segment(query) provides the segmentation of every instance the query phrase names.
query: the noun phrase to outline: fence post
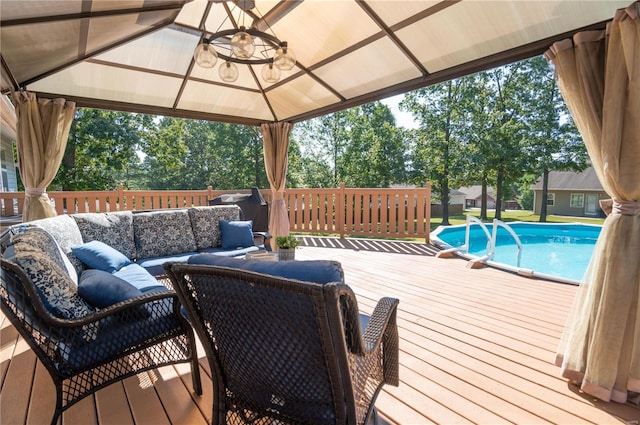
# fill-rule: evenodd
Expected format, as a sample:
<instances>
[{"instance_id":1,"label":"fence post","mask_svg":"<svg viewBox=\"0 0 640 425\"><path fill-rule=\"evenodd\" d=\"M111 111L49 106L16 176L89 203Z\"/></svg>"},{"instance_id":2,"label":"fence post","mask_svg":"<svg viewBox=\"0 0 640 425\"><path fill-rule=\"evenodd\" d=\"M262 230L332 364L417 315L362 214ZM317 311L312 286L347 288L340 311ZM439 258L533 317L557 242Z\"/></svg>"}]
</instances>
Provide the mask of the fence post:
<instances>
[{"instance_id":1,"label":"fence post","mask_svg":"<svg viewBox=\"0 0 640 425\"><path fill-rule=\"evenodd\" d=\"M339 188L337 195L336 206L336 227L341 239L343 239L345 235L345 220L346 222L345 213L345 206L344 202L345 198L345 186L344 182L341 182Z\"/></svg>"},{"instance_id":2,"label":"fence post","mask_svg":"<svg viewBox=\"0 0 640 425\"><path fill-rule=\"evenodd\" d=\"M209 200L213 199L213 189L211 185L208 185L207 188L207 206L209 201Z\"/></svg>"},{"instance_id":3,"label":"fence post","mask_svg":"<svg viewBox=\"0 0 640 425\"><path fill-rule=\"evenodd\" d=\"M430 182L426 182L426 210L425 218L427 227L426 232L426 243L430 243L430 231L431 209L431 186Z\"/></svg>"},{"instance_id":4,"label":"fence post","mask_svg":"<svg viewBox=\"0 0 640 425\"><path fill-rule=\"evenodd\" d=\"M119 202L114 202L116 209L116 211L125 211L126 209L126 204L124 196L124 187L122 183L119 183L117 189L117 197L119 200Z\"/></svg>"}]
</instances>

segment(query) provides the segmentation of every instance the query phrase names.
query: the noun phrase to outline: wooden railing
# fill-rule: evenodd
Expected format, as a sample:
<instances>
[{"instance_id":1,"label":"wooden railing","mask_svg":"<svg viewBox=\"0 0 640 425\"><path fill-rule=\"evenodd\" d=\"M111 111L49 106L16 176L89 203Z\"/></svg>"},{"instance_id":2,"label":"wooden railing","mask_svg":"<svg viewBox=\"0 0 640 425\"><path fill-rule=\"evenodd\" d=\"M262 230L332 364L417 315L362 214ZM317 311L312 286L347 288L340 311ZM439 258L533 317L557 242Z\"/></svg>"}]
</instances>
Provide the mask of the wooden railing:
<instances>
[{"instance_id":1,"label":"wooden railing","mask_svg":"<svg viewBox=\"0 0 640 425\"><path fill-rule=\"evenodd\" d=\"M290 230L296 232L345 235L402 238L427 238L430 230L431 206L430 187L413 189L380 189L346 188L342 185L336 189L287 189L285 195L285 199L289 208Z\"/></svg>"},{"instance_id":2,"label":"wooden railing","mask_svg":"<svg viewBox=\"0 0 640 425\"><path fill-rule=\"evenodd\" d=\"M339 188L325 189L286 189L285 200L288 205L291 231L297 233L337 234L341 235L402 238L428 238L431 214L431 193L429 184L424 188L373 189L347 188L342 184ZM130 210L138 211L208 205L208 200L227 193L248 193L250 190L213 190L210 186L205 190L148 191L125 191L121 185L116 191L69 191L47 192L57 213L108 212ZM24 192L0 192L1 215L6 217L22 214L24 202ZM262 196L270 203L271 190L261 189Z\"/></svg>"}]
</instances>

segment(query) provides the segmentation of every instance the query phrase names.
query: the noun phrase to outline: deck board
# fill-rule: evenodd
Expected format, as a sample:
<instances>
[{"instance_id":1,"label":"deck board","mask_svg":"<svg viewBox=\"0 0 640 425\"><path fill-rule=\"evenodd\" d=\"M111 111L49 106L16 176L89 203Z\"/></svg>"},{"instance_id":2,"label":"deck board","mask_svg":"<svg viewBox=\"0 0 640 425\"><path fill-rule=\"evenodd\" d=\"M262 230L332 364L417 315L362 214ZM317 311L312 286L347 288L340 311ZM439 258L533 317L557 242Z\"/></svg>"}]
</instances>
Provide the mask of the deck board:
<instances>
[{"instance_id":1,"label":"deck board","mask_svg":"<svg viewBox=\"0 0 640 425\"><path fill-rule=\"evenodd\" d=\"M341 262L347 282L355 292L361 310L369 314L383 295L399 298L398 322L400 339L400 387L386 387L377 399L378 410L386 424L499 424L503 423L637 424L640 419L640 408L630 404L604 403L586 396L559 376L559 370L553 363L556 348L576 290L574 286L522 277L490 268L468 269L463 259L435 259L433 246L416 243L311 237L305 237L296 254L298 259L329 259ZM173 424L205 424L211 421L212 391L209 367L200 344L199 352L204 394L198 398L192 391L189 365L169 366L135 376L100 391L68 410L63 416L63 424L134 424L138 425ZM1 424L26 423L33 424L48 423L53 409L53 386L45 370L5 318L0 315L0 420Z\"/></svg>"},{"instance_id":2,"label":"deck board","mask_svg":"<svg viewBox=\"0 0 640 425\"><path fill-rule=\"evenodd\" d=\"M143 373L126 379L123 382L132 416L135 423L140 424L146 423L156 425L170 425L171 423L153 386L150 377L147 373Z\"/></svg>"}]
</instances>

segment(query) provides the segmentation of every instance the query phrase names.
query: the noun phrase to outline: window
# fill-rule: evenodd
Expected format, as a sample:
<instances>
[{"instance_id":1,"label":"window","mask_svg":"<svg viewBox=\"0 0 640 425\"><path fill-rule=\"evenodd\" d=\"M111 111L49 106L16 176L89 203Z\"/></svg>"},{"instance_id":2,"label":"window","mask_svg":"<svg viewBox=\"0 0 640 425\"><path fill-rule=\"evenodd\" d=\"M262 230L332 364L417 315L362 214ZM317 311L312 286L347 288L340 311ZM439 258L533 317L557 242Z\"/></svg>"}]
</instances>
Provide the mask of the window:
<instances>
[{"instance_id":1,"label":"window","mask_svg":"<svg viewBox=\"0 0 640 425\"><path fill-rule=\"evenodd\" d=\"M570 198L570 207L575 208L583 208L584 206L584 194L580 193L571 193Z\"/></svg>"},{"instance_id":2,"label":"window","mask_svg":"<svg viewBox=\"0 0 640 425\"><path fill-rule=\"evenodd\" d=\"M555 193L548 193L547 196L547 205L550 206L554 206L555 204Z\"/></svg>"}]
</instances>

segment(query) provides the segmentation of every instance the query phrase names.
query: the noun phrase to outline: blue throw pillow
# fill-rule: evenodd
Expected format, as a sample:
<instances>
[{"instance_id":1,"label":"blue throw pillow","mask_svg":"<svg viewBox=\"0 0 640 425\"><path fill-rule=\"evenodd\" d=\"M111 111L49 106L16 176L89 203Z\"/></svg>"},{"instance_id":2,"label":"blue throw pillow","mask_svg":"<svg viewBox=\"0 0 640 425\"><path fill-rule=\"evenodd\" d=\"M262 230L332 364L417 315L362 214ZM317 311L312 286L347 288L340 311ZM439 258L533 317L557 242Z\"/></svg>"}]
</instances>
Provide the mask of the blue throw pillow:
<instances>
[{"instance_id":1,"label":"blue throw pillow","mask_svg":"<svg viewBox=\"0 0 640 425\"><path fill-rule=\"evenodd\" d=\"M249 247L254 245L252 226L253 224L251 220L247 221L232 221L220 220L221 240L222 249L232 249Z\"/></svg>"},{"instance_id":2,"label":"blue throw pillow","mask_svg":"<svg viewBox=\"0 0 640 425\"><path fill-rule=\"evenodd\" d=\"M150 288L165 288L162 284L145 269L137 264L131 264L126 266L114 273L115 276L120 278L144 293Z\"/></svg>"},{"instance_id":3,"label":"blue throw pillow","mask_svg":"<svg viewBox=\"0 0 640 425\"><path fill-rule=\"evenodd\" d=\"M344 276L343 271L339 262L322 260L300 261L284 261L280 262L238 259L203 253L190 257L187 263L194 264L205 264L246 270L291 279L322 284L333 282L337 282L344 283Z\"/></svg>"},{"instance_id":4,"label":"blue throw pillow","mask_svg":"<svg viewBox=\"0 0 640 425\"><path fill-rule=\"evenodd\" d=\"M94 269L87 269L81 273L78 285L78 294L91 305L98 308L104 308L123 301L143 295L141 291L125 281L105 271Z\"/></svg>"},{"instance_id":5,"label":"blue throw pillow","mask_svg":"<svg viewBox=\"0 0 640 425\"><path fill-rule=\"evenodd\" d=\"M119 270L125 266L132 263L125 255L108 245L99 241L95 240L82 245L70 247L75 256L92 269L97 269L112 273Z\"/></svg>"}]
</instances>

